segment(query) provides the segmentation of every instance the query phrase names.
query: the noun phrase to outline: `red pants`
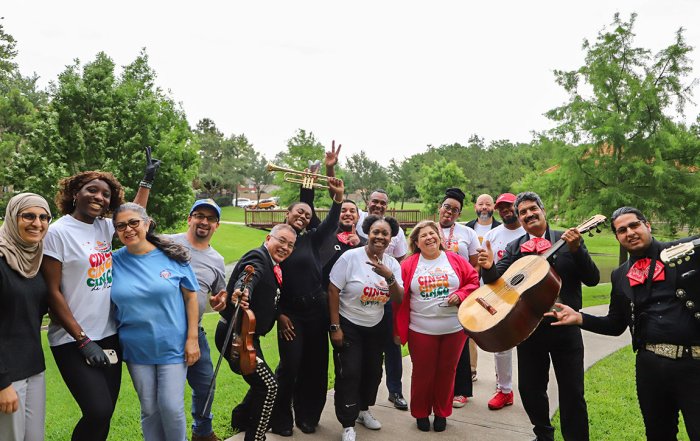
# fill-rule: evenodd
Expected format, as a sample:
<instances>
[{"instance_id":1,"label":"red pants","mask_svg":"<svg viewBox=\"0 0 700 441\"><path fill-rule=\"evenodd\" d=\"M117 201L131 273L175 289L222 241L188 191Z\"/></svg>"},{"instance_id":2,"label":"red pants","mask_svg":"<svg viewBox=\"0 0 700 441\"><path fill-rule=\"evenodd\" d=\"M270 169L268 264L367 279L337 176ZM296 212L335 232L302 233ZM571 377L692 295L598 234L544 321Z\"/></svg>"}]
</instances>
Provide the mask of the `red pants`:
<instances>
[{"instance_id":1,"label":"red pants","mask_svg":"<svg viewBox=\"0 0 700 441\"><path fill-rule=\"evenodd\" d=\"M412 374L410 403L411 415L415 418L422 418L427 417L433 412L435 416L448 417L452 412L452 402L454 395L454 386L456 367L467 337L463 331L442 335L429 335L416 332L409 329L408 342L411 359L413 365Z\"/></svg>"}]
</instances>

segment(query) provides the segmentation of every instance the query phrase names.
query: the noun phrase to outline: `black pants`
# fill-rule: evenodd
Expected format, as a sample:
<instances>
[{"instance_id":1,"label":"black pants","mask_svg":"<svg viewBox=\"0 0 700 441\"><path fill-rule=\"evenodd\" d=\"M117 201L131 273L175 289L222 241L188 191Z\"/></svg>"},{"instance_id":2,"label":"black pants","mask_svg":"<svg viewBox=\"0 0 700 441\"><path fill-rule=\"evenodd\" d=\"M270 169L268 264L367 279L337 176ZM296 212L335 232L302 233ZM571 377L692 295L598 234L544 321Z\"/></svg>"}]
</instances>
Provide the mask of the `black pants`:
<instances>
[{"instance_id":1,"label":"black pants","mask_svg":"<svg viewBox=\"0 0 700 441\"><path fill-rule=\"evenodd\" d=\"M461 352L456 370L454 390L454 395L457 396L459 395L467 397L472 397L473 393L473 387L471 373L469 343L470 341L468 337Z\"/></svg>"},{"instance_id":2,"label":"black pants","mask_svg":"<svg viewBox=\"0 0 700 441\"><path fill-rule=\"evenodd\" d=\"M386 340L387 327L384 321L373 327L358 326L341 316L340 321L344 336L342 348L334 348L333 352L335 369L335 409L337 418L344 428L354 426L360 410L366 410L375 403L377 392L382 378L382 353Z\"/></svg>"},{"instance_id":3,"label":"black pants","mask_svg":"<svg viewBox=\"0 0 700 441\"><path fill-rule=\"evenodd\" d=\"M289 342L278 336L278 344L280 359L279 364L275 373L279 384L278 398L273 415L272 426L276 431L291 429L293 425L292 404L297 425L304 423L313 426L318 425L322 411L326 401L328 386L328 331L329 323L326 304L320 302L305 313L293 313L287 314L294 326L295 338Z\"/></svg>"},{"instance_id":4,"label":"black pants","mask_svg":"<svg viewBox=\"0 0 700 441\"><path fill-rule=\"evenodd\" d=\"M567 441L576 440L589 441L589 433L587 407L584 398L584 377L583 358L584 352L581 331L579 327L551 327L551 320L546 319L542 321L530 337L518 346L518 376L519 390L524 407L534 428L533 430L539 441L554 441L554 429L550 423L547 390L549 378L550 358L556 375L560 408L562 437Z\"/></svg>"},{"instance_id":5,"label":"black pants","mask_svg":"<svg viewBox=\"0 0 700 441\"><path fill-rule=\"evenodd\" d=\"M260 345L259 337L256 335L253 340L253 344L256 350L257 360L257 367L254 373L242 376L250 388L241 402L232 410L231 423L232 429L245 433L244 441L261 441L266 439L265 434L269 427L278 387L274 374L266 363ZM215 337L215 344L221 353L228 326L225 322L220 321L217 326ZM232 371L236 372L227 355L227 360ZM228 355L228 348L224 354Z\"/></svg>"},{"instance_id":6,"label":"black pants","mask_svg":"<svg viewBox=\"0 0 700 441\"><path fill-rule=\"evenodd\" d=\"M685 358L675 360L662 357L641 349L637 354L636 371L637 394L645 425L647 440L656 441L676 440L678 429L678 415L679 411L683 413L686 430L690 440L700 440L700 360Z\"/></svg>"},{"instance_id":7,"label":"black pants","mask_svg":"<svg viewBox=\"0 0 700 441\"><path fill-rule=\"evenodd\" d=\"M119 362L108 367L92 367L87 364L85 359L81 354L75 342L51 347L55 361L63 379L81 410L82 416L75 427L71 436L71 441L94 440L106 440L109 433L111 419L118 397L121 383L122 363L122 356L117 334L95 342L103 348L117 351Z\"/></svg>"}]
</instances>

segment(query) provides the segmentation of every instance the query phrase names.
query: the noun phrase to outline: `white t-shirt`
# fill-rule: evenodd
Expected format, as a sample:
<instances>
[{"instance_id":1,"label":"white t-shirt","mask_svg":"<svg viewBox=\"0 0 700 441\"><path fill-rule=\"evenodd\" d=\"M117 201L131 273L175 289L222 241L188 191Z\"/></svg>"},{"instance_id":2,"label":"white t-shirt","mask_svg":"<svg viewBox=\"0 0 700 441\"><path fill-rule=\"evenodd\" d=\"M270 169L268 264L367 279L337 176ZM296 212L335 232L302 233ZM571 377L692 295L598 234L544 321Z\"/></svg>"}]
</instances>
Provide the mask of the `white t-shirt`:
<instances>
[{"instance_id":1,"label":"white t-shirt","mask_svg":"<svg viewBox=\"0 0 700 441\"><path fill-rule=\"evenodd\" d=\"M382 320L384 312L384 306L389 300L390 295L388 286L384 278L372 271L372 267L366 263L369 259L364 246L344 252L333 267L330 273L330 282L340 290L340 315L357 325L367 327L375 326ZM393 273L399 286L403 287L400 265L394 257L385 254L382 258L384 263Z\"/></svg>"},{"instance_id":2,"label":"white t-shirt","mask_svg":"<svg viewBox=\"0 0 700 441\"><path fill-rule=\"evenodd\" d=\"M479 243L483 243L483 237L492 229L491 227L491 223L487 225L483 225L477 222L476 222L473 228L478 238L479 242Z\"/></svg>"},{"instance_id":3,"label":"white t-shirt","mask_svg":"<svg viewBox=\"0 0 700 441\"><path fill-rule=\"evenodd\" d=\"M398 258L406 255L408 251L408 245L404 230L400 227L397 235L392 238L384 254ZM369 237L362 231L362 225L368 213L360 210L359 215L360 217L356 229L358 235L366 239Z\"/></svg>"},{"instance_id":4,"label":"white t-shirt","mask_svg":"<svg viewBox=\"0 0 700 441\"><path fill-rule=\"evenodd\" d=\"M440 256L433 260L426 260L421 254L410 286L410 318L409 329L423 334L434 335L442 335L456 332L462 329L457 317L458 306L449 306L446 299L459 288L460 283L459 278L450 264L445 253L441 252Z\"/></svg>"},{"instance_id":5,"label":"white t-shirt","mask_svg":"<svg viewBox=\"0 0 700 441\"><path fill-rule=\"evenodd\" d=\"M112 248L111 243L114 231L111 219L96 219L92 225L77 220L69 215L65 215L49 226L44 242L44 254L61 262L62 268L60 289L74 317L88 337L93 340L100 340L118 333L112 312L110 299L112 280ZM53 321L49 324L48 340L51 347L76 341L58 324Z\"/></svg>"},{"instance_id":6,"label":"white t-shirt","mask_svg":"<svg viewBox=\"0 0 700 441\"><path fill-rule=\"evenodd\" d=\"M477 249L479 246L479 241L476 232L471 228L461 224L454 223L452 227L442 228L443 242L445 245L446 250L455 252L468 260L471 255L477 254Z\"/></svg>"},{"instance_id":7,"label":"white t-shirt","mask_svg":"<svg viewBox=\"0 0 700 441\"><path fill-rule=\"evenodd\" d=\"M502 224L501 224L487 233L484 237L484 243L487 239L489 241L494 255L494 264L502 258L507 244L517 239L526 233L522 226L521 226L514 230L509 230Z\"/></svg>"}]
</instances>

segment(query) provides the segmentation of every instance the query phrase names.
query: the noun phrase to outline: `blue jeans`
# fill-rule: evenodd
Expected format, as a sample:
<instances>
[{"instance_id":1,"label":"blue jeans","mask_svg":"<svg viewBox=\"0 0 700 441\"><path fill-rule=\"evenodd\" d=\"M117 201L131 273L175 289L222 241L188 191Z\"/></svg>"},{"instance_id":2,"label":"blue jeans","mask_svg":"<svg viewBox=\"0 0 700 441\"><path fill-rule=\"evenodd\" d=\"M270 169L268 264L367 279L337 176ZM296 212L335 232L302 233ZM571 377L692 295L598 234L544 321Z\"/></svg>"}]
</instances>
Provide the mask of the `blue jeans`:
<instances>
[{"instance_id":1,"label":"blue jeans","mask_svg":"<svg viewBox=\"0 0 700 441\"><path fill-rule=\"evenodd\" d=\"M192 390L192 402L191 411L193 419L192 429L192 433L197 435L204 436L211 434L213 432L212 423L213 415L211 411L212 402L210 402L204 417L202 415L210 384L213 377L213 367L210 353L210 349L204 329L200 326L199 331L199 341L200 357L198 361L187 369L187 380ZM212 400L214 395L212 391Z\"/></svg>"},{"instance_id":2,"label":"blue jeans","mask_svg":"<svg viewBox=\"0 0 700 441\"><path fill-rule=\"evenodd\" d=\"M388 329L388 339L385 344L384 349L384 362L386 374L386 385L390 394L398 393L402 395L402 359L401 346L394 343L393 335L393 312L391 302L386 302L384 310L384 319L387 323Z\"/></svg>"},{"instance_id":3,"label":"blue jeans","mask_svg":"<svg viewBox=\"0 0 700 441\"><path fill-rule=\"evenodd\" d=\"M127 362L127 366L139 398L141 409L141 424L145 441L174 441L179 440L186 441L186 418L184 408L184 390L187 371L186 363L153 365L146 365Z\"/></svg>"}]
</instances>

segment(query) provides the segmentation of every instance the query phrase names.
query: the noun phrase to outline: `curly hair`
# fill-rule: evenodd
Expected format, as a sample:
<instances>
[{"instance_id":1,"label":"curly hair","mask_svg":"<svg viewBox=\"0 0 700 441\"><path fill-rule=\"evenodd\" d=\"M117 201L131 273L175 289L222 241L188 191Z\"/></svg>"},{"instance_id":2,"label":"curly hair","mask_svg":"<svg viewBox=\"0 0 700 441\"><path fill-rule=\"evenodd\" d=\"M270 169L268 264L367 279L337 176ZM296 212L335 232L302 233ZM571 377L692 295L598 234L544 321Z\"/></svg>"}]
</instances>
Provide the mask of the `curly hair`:
<instances>
[{"instance_id":1,"label":"curly hair","mask_svg":"<svg viewBox=\"0 0 700 441\"><path fill-rule=\"evenodd\" d=\"M395 237L399 232L400 226L398 222L395 218L387 216L388 217L383 217L375 215L368 215L364 220L362 224L362 231L369 236L369 232L373 224L379 221L384 221L389 225L391 232L391 238Z\"/></svg>"},{"instance_id":2,"label":"curly hair","mask_svg":"<svg viewBox=\"0 0 700 441\"><path fill-rule=\"evenodd\" d=\"M118 206L111 221L116 229L116 219L118 214L123 211L132 211L138 214L145 223L150 224L146 236L146 240L152 244L161 251L169 258L174 260L184 265L190 261L190 255L189 250L185 247L164 236L155 234L155 223L148 215L145 208L133 202L129 202Z\"/></svg>"},{"instance_id":3,"label":"curly hair","mask_svg":"<svg viewBox=\"0 0 700 441\"><path fill-rule=\"evenodd\" d=\"M96 179L104 181L110 188L112 194L109 206L105 214L113 212L124 202L124 191L122 186L113 174L109 172L95 171L85 171L69 177L59 180L59 190L55 198L55 202L60 212L64 215L71 215L75 210L75 197L80 190L89 182Z\"/></svg>"},{"instance_id":4,"label":"curly hair","mask_svg":"<svg viewBox=\"0 0 700 441\"><path fill-rule=\"evenodd\" d=\"M438 237L440 237L440 228L438 224L434 221L430 220L425 220L420 222L414 227L409 236L409 249L412 254L420 253L420 249L418 246L418 238L420 233L423 228L430 228L437 233ZM442 241L440 241L439 248L441 251L445 249Z\"/></svg>"}]
</instances>

